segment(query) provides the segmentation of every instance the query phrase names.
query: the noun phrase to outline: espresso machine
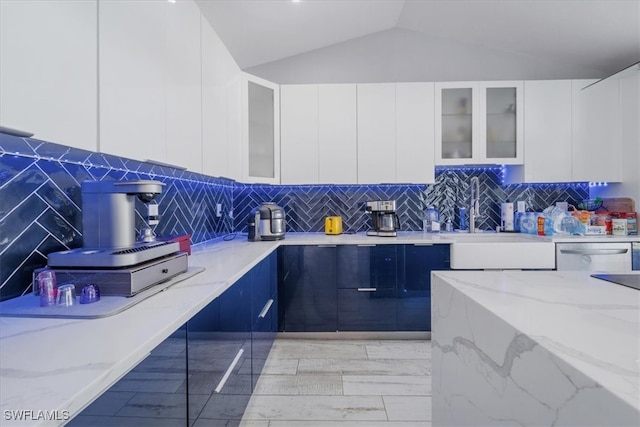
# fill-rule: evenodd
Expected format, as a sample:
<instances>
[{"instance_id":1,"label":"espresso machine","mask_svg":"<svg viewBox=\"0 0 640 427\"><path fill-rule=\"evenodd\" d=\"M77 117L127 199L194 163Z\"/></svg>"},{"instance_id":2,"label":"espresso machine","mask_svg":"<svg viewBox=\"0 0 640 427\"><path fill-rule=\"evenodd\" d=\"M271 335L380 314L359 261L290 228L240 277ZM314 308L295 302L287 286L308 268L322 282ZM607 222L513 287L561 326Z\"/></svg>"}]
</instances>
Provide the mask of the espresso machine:
<instances>
[{"instance_id":1,"label":"espresso machine","mask_svg":"<svg viewBox=\"0 0 640 427\"><path fill-rule=\"evenodd\" d=\"M366 201L365 210L371 213L372 224L373 228L365 233L369 236L382 236L393 237L397 236L397 232L400 228L399 219L396 213L396 203L395 199L390 201Z\"/></svg>"},{"instance_id":2,"label":"espresso machine","mask_svg":"<svg viewBox=\"0 0 640 427\"><path fill-rule=\"evenodd\" d=\"M136 198L145 203L149 210L146 226L157 224L157 204L151 203L162 190L164 183L150 180L116 182L110 181L85 181L81 183L82 205L83 247L48 254L48 267L54 270L59 283L67 282L75 284L78 292L86 284L97 284L103 295L131 296L188 270L187 254L180 251L179 242L156 240L151 228L145 227L140 238L136 238L135 221L136 215L135 206Z\"/></svg>"}]
</instances>

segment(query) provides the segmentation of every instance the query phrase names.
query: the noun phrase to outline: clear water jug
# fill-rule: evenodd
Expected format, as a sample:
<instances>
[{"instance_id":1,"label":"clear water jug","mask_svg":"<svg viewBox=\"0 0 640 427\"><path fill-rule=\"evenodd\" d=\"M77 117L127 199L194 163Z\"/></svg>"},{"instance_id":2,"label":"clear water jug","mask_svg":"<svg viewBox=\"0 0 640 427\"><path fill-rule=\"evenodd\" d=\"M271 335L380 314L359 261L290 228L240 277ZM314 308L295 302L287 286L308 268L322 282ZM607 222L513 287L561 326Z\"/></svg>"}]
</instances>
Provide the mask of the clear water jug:
<instances>
[{"instance_id":1,"label":"clear water jug","mask_svg":"<svg viewBox=\"0 0 640 427\"><path fill-rule=\"evenodd\" d=\"M440 232L440 215L438 210L432 206L430 206L424 211L423 224L423 232Z\"/></svg>"}]
</instances>

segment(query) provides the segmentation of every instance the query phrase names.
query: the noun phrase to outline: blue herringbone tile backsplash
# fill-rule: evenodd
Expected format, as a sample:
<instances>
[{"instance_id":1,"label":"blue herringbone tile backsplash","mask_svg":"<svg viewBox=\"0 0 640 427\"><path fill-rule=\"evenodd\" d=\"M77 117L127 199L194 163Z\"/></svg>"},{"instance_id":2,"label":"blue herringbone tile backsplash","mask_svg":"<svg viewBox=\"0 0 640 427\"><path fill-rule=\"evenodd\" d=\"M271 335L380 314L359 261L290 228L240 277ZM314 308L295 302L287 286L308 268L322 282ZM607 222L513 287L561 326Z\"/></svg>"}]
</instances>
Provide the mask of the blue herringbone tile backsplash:
<instances>
[{"instance_id":1,"label":"blue herringbone tile backsplash","mask_svg":"<svg viewBox=\"0 0 640 427\"><path fill-rule=\"evenodd\" d=\"M47 253L82 246L82 228L80 194L80 183L84 180L121 180L154 179L165 183L164 193L159 197L161 220L155 232L160 235L190 234L194 244L236 231L246 232L247 217L252 208L264 201L274 201L285 209L288 231L305 232L318 232L323 230L325 215L342 215L345 231L354 232L369 230L369 215L364 212L364 201L396 199L402 230L421 230L422 214L425 207L432 204L440 209L445 221L450 218L458 228L457 207L468 206L469 180L473 175L480 177L482 198L480 228L495 229L500 219L500 201L525 200L529 209L538 211L558 200L579 201L589 197L588 184L552 185L503 185L501 167L444 169L436 171L436 183L432 185L334 185L277 186L246 184L104 154L90 152L38 140L13 137L0 134L0 301L21 295L30 290L31 274L34 269L45 265ZM144 206L140 201L137 207L136 233L143 224ZM220 202L224 215L220 218L215 217L215 207Z\"/></svg>"}]
</instances>

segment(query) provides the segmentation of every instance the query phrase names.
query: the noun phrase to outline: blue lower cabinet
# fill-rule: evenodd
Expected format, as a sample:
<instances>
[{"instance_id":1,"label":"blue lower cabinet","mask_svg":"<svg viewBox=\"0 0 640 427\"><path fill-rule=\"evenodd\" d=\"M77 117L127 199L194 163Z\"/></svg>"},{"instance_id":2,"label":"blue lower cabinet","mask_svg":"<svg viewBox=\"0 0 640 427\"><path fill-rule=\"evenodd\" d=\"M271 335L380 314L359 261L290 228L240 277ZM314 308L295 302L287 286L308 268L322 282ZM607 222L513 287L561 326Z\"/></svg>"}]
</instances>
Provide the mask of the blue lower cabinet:
<instances>
[{"instance_id":1,"label":"blue lower cabinet","mask_svg":"<svg viewBox=\"0 0 640 427\"><path fill-rule=\"evenodd\" d=\"M431 271L450 270L450 246L445 244L438 245L403 245L398 272L397 305L397 325L399 331L431 331Z\"/></svg>"},{"instance_id":2,"label":"blue lower cabinet","mask_svg":"<svg viewBox=\"0 0 640 427\"><path fill-rule=\"evenodd\" d=\"M338 293L337 305L338 325L338 331L396 331L396 295L398 252L396 245L344 245L337 248L337 270L336 274Z\"/></svg>"},{"instance_id":3,"label":"blue lower cabinet","mask_svg":"<svg viewBox=\"0 0 640 427\"><path fill-rule=\"evenodd\" d=\"M277 282L277 255L275 251L259 264L251 271L252 291L252 357L251 361L252 383L252 389L254 389L270 351L278 330L278 305Z\"/></svg>"},{"instance_id":4,"label":"blue lower cabinet","mask_svg":"<svg viewBox=\"0 0 640 427\"><path fill-rule=\"evenodd\" d=\"M249 401L252 389L251 366L252 353L251 332L251 276L245 275L188 322L188 360L189 374L188 389L191 421L198 419L200 423L220 423L239 422ZM206 403L197 413L196 408L204 398Z\"/></svg>"},{"instance_id":5,"label":"blue lower cabinet","mask_svg":"<svg viewBox=\"0 0 640 427\"><path fill-rule=\"evenodd\" d=\"M294 252L296 256L294 268L297 272L297 278L287 278L281 286L280 302L282 305L283 320L281 324L281 330L289 332L324 332L337 330L337 320L336 257L336 246L300 246L298 251Z\"/></svg>"},{"instance_id":6,"label":"blue lower cabinet","mask_svg":"<svg viewBox=\"0 0 640 427\"><path fill-rule=\"evenodd\" d=\"M240 422L277 332L277 259L277 255L273 253L259 263L188 322L189 344L188 350L189 376L188 386L190 407L193 405L191 421L198 420L198 425L236 425ZM195 408L203 399L207 403L196 413Z\"/></svg>"},{"instance_id":7,"label":"blue lower cabinet","mask_svg":"<svg viewBox=\"0 0 640 427\"><path fill-rule=\"evenodd\" d=\"M280 303L279 310L279 330L287 332L382 331L431 331L430 314L431 308L430 289L431 271L450 269L449 244L425 245L366 244L362 245L315 246L284 246L279 249L278 270Z\"/></svg>"},{"instance_id":8,"label":"blue lower cabinet","mask_svg":"<svg viewBox=\"0 0 640 427\"><path fill-rule=\"evenodd\" d=\"M168 425L189 427L187 409L191 408L191 417L197 415L205 405L206 399L193 400L187 405L186 386L187 382L186 337L186 327L182 327L151 351L151 354L65 425L75 427L139 425L144 426ZM30 424L26 421L25 426Z\"/></svg>"}]
</instances>

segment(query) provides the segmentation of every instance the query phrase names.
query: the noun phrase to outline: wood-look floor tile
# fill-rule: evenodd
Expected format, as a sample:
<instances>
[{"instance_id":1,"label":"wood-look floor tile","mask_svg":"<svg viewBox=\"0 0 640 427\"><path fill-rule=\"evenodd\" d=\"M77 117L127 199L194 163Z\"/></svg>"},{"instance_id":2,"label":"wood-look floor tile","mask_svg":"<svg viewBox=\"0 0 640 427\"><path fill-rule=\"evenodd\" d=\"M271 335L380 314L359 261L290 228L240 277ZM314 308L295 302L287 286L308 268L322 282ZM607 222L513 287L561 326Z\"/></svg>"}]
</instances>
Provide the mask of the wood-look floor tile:
<instances>
[{"instance_id":1,"label":"wood-look floor tile","mask_svg":"<svg viewBox=\"0 0 640 427\"><path fill-rule=\"evenodd\" d=\"M431 348L430 341L397 341L384 341L377 345L366 345L367 354L369 359L431 359Z\"/></svg>"},{"instance_id":2,"label":"wood-look floor tile","mask_svg":"<svg viewBox=\"0 0 640 427\"><path fill-rule=\"evenodd\" d=\"M313 357L320 358L346 359L363 358L367 357L366 349L364 344L356 344L348 342L329 342L310 340L281 340L286 342L280 342L277 339L270 353L270 358L287 359L296 358L300 359ZM288 342L290 341L303 341L297 344Z\"/></svg>"},{"instance_id":3,"label":"wood-look floor tile","mask_svg":"<svg viewBox=\"0 0 640 427\"><path fill-rule=\"evenodd\" d=\"M304 422L298 421L279 421L275 420L270 422L269 427L431 427L431 421L339 421L335 420L331 421L311 421L305 420Z\"/></svg>"},{"instance_id":4,"label":"wood-look floor tile","mask_svg":"<svg viewBox=\"0 0 640 427\"><path fill-rule=\"evenodd\" d=\"M314 420L319 421L360 420L364 421L387 420L386 414L382 400L380 396L261 396L251 400L244 414L243 420L277 420L298 421L302 427L308 421Z\"/></svg>"},{"instance_id":5,"label":"wood-look floor tile","mask_svg":"<svg viewBox=\"0 0 640 427\"><path fill-rule=\"evenodd\" d=\"M342 359L322 358L308 358L299 360L298 368L298 372L302 374L338 373L345 375L356 375L360 374L369 375L431 375L431 370L430 364L426 363L424 359L405 359L401 361L391 359L369 360L365 358L346 360Z\"/></svg>"},{"instance_id":6,"label":"wood-look floor tile","mask_svg":"<svg viewBox=\"0 0 640 427\"><path fill-rule=\"evenodd\" d=\"M342 395L342 377L338 375L266 375L262 374L253 393L259 395Z\"/></svg>"},{"instance_id":7,"label":"wood-look floor tile","mask_svg":"<svg viewBox=\"0 0 640 427\"><path fill-rule=\"evenodd\" d=\"M343 389L344 395L404 395L425 396L431 394L431 376L404 375L400 376L388 375L345 375L343 378Z\"/></svg>"},{"instance_id":8,"label":"wood-look floor tile","mask_svg":"<svg viewBox=\"0 0 640 427\"><path fill-rule=\"evenodd\" d=\"M432 417L431 408L431 396L383 396L385 407L389 420L396 421L431 421Z\"/></svg>"}]
</instances>

